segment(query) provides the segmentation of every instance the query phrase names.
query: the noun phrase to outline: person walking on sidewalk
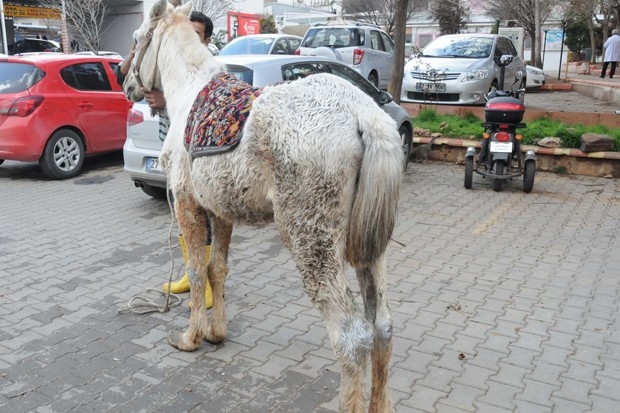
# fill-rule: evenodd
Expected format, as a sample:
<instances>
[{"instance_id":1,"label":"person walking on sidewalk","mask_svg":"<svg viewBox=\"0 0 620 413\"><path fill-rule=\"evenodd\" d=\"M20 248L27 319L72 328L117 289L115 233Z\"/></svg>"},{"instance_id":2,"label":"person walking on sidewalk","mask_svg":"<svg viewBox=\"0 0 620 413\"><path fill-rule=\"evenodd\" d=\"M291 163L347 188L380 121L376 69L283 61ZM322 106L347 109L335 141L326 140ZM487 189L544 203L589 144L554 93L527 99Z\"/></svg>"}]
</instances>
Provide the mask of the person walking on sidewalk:
<instances>
[{"instance_id":1,"label":"person walking on sidewalk","mask_svg":"<svg viewBox=\"0 0 620 413\"><path fill-rule=\"evenodd\" d=\"M620 60L620 33L618 29L612 29L612 36L607 39L603 46L605 50L604 59L602 70L600 77L603 78L605 77L608 65L611 63L611 68L609 74L610 80L614 76L617 64Z\"/></svg>"}]
</instances>

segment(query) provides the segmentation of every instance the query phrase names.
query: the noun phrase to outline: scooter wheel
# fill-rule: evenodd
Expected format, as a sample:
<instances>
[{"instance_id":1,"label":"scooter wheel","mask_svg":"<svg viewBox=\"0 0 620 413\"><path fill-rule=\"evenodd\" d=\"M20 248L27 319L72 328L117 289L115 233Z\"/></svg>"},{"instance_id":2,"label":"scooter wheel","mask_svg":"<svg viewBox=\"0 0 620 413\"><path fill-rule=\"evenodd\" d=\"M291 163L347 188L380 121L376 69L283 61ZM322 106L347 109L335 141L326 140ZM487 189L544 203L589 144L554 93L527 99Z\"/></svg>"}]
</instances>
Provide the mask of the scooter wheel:
<instances>
[{"instance_id":1,"label":"scooter wheel","mask_svg":"<svg viewBox=\"0 0 620 413\"><path fill-rule=\"evenodd\" d=\"M465 167L464 186L467 190L472 188L473 176L473 167L474 161L473 157L469 156L471 157L466 157L465 162Z\"/></svg>"},{"instance_id":2,"label":"scooter wheel","mask_svg":"<svg viewBox=\"0 0 620 413\"><path fill-rule=\"evenodd\" d=\"M525 162L524 168L523 185L523 191L526 193L530 193L533 189L535 177L535 173L536 169L535 161L530 160Z\"/></svg>"},{"instance_id":3,"label":"scooter wheel","mask_svg":"<svg viewBox=\"0 0 620 413\"><path fill-rule=\"evenodd\" d=\"M504 175L505 164L504 161L497 161L495 164L495 169L494 171L495 175L501 176ZM492 186L493 190L497 192L501 191L503 184L504 179L493 179Z\"/></svg>"}]
</instances>

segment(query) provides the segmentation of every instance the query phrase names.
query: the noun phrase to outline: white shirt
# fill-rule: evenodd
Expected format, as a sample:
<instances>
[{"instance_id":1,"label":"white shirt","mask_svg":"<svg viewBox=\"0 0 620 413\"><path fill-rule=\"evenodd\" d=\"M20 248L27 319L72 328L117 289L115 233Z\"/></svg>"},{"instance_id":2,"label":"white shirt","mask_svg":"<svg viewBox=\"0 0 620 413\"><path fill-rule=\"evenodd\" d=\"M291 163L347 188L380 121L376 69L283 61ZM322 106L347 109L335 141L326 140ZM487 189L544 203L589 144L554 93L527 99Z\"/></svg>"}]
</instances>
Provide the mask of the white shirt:
<instances>
[{"instance_id":1,"label":"white shirt","mask_svg":"<svg viewBox=\"0 0 620 413\"><path fill-rule=\"evenodd\" d=\"M620 62L620 35L616 34L617 35L613 35L607 39L603 46L605 49L604 62Z\"/></svg>"}]
</instances>

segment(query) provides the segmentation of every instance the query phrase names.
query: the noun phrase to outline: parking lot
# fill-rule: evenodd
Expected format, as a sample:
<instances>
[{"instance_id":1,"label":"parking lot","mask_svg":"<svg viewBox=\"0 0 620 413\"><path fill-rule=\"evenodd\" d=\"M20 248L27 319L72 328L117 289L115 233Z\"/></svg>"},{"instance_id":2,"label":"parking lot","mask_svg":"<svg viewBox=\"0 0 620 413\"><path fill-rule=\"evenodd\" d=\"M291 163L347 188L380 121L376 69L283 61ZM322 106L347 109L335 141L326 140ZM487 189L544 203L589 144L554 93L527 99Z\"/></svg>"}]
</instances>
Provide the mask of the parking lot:
<instances>
[{"instance_id":1,"label":"parking lot","mask_svg":"<svg viewBox=\"0 0 620 413\"><path fill-rule=\"evenodd\" d=\"M160 295L145 290L167 282L171 266L169 247L170 233L175 279L182 270L182 259L166 202L153 200L134 187L122 168L122 156L117 154L88 159L82 175L66 181L50 181L35 164L5 162L0 168L0 396L0 412L18 412L318 412L337 412L339 375L322 320L303 292L300 277L273 224L264 228L238 227L233 231L226 295L230 336L219 349L206 344L194 353L179 353L166 343L168 329L186 327L189 314L187 301L165 313L139 314L123 311L132 297L145 294L163 304ZM524 194L518 181L496 194L482 178L475 176L472 190L463 189L463 166L445 163L411 164L404 179L397 226L388 249L389 287L394 323L394 349L390 373L391 398L397 413L434 412L620 412L620 185L617 180L538 173L532 194ZM353 293L359 291L350 271Z\"/></svg>"}]
</instances>

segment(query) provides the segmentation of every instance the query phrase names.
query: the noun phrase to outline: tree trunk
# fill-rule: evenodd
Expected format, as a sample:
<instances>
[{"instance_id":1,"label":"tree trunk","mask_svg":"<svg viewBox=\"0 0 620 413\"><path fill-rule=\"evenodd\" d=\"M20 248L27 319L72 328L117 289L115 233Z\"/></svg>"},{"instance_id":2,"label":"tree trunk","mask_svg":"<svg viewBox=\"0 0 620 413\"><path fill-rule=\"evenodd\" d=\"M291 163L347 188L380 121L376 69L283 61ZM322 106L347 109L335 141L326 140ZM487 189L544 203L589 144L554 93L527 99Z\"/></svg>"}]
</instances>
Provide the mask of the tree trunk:
<instances>
[{"instance_id":1,"label":"tree trunk","mask_svg":"<svg viewBox=\"0 0 620 413\"><path fill-rule=\"evenodd\" d=\"M405 46L407 12L409 0L396 0L395 10L394 33L394 62L392 68L390 80L388 87L388 91L392 96L395 103L400 103L400 97L404 70Z\"/></svg>"},{"instance_id":2,"label":"tree trunk","mask_svg":"<svg viewBox=\"0 0 620 413\"><path fill-rule=\"evenodd\" d=\"M540 65L541 57L541 53L540 49L536 50L537 37L535 31L529 31L526 27L526 31L527 35L531 38L532 43L530 59L530 64L537 67L542 67L538 65Z\"/></svg>"},{"instance_id":3,"label":"tree trunk","mask_svg":"<svg viewBox=\"0 0 620 413\"><path fill-rule=\"evenodd\" d=\"M591 64L596 62L596 35L593 28L592 24L589 24L588 27L589 34L590 40L590 46L592 51L590 60Z\"/></svg>"},{"instance_id":4,"label":"tree trunk","mask_svg":"<svg viewBox=\"0 0 620 413\"><path fill-rule=\"evenodd\" d=\"M540 43L539 45L540 40L540 36L535 36L532 40L531 59L529 60L531 60L530 64L537 67L541 67L541 63Z\"/></svg>"}]
</instances>

